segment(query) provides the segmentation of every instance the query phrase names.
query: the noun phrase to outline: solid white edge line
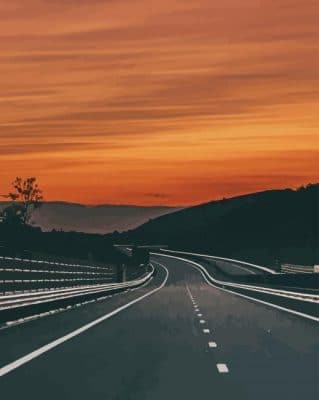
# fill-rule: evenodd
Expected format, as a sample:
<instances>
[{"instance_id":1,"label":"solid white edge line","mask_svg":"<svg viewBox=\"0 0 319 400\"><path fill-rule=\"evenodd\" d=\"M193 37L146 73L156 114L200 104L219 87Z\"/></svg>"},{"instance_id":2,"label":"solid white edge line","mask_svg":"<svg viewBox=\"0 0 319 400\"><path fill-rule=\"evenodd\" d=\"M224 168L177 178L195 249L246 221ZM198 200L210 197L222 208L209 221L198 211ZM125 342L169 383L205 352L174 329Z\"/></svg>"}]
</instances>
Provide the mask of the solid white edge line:
<instances>
[{"instance_id":1,"label":"solid white edge line","mask_svg":"<svg viewBox=\"0 0 319 400\"><path fill-rule=\"evenodd\" d=\"M253 291L270 294L280 297L290 298L293 299L306 302L314 303L318 304L319 300L319 296L317 295L312 295L304 294L300 293L300 295L294 293L299 293L297 292L279 291L275 289L269 289L265 287L255 287L247 285L242 284L238 285L239 284L234 284L233 287L237 287L246 289L252 291Z\"/></svg>"},{"instance_id":2,"label":"solid white edge line","mask_svg":"<svg viewBox=\"0 0 319 400\"><path fill-rule=\"evenodd\" d=\"M153 294L158 291L164 287L167 281L169 274L168 269L163 265L157 262L155 263L159 265L166 271L166 275L164 280L160 286L126 304L99 318L75 330L64 336L59 338L20 358L15 361L8 364L1 368L0 369L0 377L1 377L27 363L61 344L75 337L88 330L94 326L108 319L117 314L136 303Z\"/></svg>"},{"instance_id":3,"label":"solid white edge line","mask_svg":"<svg viewBox=\"0 0 319 400\"><path fill-rule=\"evenodd\" d=\"M293 310L261 300L245 295L236 292L228 289L221 288L211 283L203 272L204 267L198 264L193 261L189 260L179 257L158 253L151 253L151 254L159 256L171 258L180 260L190 264L194 268L198 270L201 273L205 280L209 285L222 291L228 292L240 297L241 297L272 307L304 318L318 322L319 322L319 318L300 312Z\"/></svg>"},{"instance_id":4,"label":"solid white edge line","mask_svg":"<svg viewBox=\"0 0 319 400\"><path fill-rule=\"evenodd\" d=\"M316 303L319 301L319 295L310 294L306 294L298 292L285 291L276 289L272 289L267 287L250 285L245 284L233 283L228 282L219 280L210 275L206 268L200 264L191 260L178 257L174 256L177 259L186 260L197 266L203 270L209 277L212 281L221 285L226 286L242 288L249 290L257 291L265 293L275 294L282 297L291 298L301 301L306 301ZM161 253L151 253L154 254L159 254ZM170 255L166 255L168 257Z\"/></svg>"}]
</instances>

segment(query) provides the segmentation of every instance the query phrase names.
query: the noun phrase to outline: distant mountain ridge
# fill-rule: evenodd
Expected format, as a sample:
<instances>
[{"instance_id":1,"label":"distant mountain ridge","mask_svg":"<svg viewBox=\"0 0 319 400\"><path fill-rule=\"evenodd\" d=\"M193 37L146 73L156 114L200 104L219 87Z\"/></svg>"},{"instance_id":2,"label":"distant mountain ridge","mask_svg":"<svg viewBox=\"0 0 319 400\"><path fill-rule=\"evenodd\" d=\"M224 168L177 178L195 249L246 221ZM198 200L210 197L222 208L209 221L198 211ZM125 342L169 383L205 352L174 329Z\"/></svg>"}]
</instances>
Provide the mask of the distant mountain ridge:
<instances>
[{"instance_id":1,"label":"distant mountain ridge","mask_svg":"<svg viewBox=\"0 0 319 400\"><path fill-rule=\"evenodd\" d=\"M173 212L182 208L159 206L114 205L86 205L75 203L71 203L60 201L54 202L44 202L42 206L34 212L31 223L35 226L39 226L45 231L57 230L104 234L116 231L122 232L136 227L146 222L150 219ZM10 204L7 202L0 202L0 210Z\"/></svg>"},{"instance_id":2,"label":"distant mountain ridge","mask_svg":"<svg viewBox=\"0 0 319 400\"><path fill-rule=\"evenodd\" d=\"M166 244L175 249L194 251L258 262L270 265L281 261L312 265L319 262L319 218L318 214L319 204L319 183L295 190L289 189L264 191L211 202L191 207L154 219L131 231L121 234L120 238L123 243L143 243Z\"/></svg>"}]
</instances>

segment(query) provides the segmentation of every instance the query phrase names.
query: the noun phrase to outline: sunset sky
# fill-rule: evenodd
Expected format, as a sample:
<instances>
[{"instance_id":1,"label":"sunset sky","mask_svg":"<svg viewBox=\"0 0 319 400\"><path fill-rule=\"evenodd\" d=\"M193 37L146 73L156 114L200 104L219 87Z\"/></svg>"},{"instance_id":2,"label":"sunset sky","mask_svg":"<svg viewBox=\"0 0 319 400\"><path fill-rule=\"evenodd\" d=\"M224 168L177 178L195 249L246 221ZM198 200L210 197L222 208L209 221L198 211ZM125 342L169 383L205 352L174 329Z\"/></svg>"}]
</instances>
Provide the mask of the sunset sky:
<instances>
[{"instance_id":1,"label":"sunset sky","mask_svg":"<svg viewBox=\"0 0 319 400\"><path fill-rule=\"evenodd\" d=\"M62 200L92 204L104 203L153 205L157 204L186 205L271 188L294 187L319 180L319 112L318 101L319 61L318 57L319 9L317 0L78 0L0 0L0 194L8 192L11 181L17 176L37 176L47 200Z\"/></svg>"}]
</instances>

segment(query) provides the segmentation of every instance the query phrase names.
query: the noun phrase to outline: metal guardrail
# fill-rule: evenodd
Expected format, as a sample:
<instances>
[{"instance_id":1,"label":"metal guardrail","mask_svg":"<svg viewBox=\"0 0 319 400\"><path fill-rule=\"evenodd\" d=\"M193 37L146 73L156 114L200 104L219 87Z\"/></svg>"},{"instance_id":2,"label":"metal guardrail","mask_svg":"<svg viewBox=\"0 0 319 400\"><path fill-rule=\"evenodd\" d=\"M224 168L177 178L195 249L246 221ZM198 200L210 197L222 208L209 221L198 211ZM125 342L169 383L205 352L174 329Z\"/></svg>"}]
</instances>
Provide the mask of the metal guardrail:
<instances>
[{"instance_id":1,"label":"metal guardrail","mask_svg":"<svg viewBox=\"0 0 319 400\"><path fill-rule=\"evenodd\" d=\"M36 304L53 300L65 299L71 297L75 297L80 295L111 291L115 289L124 289L144 283L148 279L150 278L153 273L153 268L151 271L143 275L141 278L126 282L120 283L114 283L102 285L94 285L68 289L57 289L52 291L36 293L24 293L0 296L0 311L7 309L11 309L25 305Z\"/></svg>"},{"instance_id":2,"label":"metal guardrail","mask_svg":"<svg viewBox=\"0 0 319 400\"><path fill-rule=\"evenodd\" d=\"M0 260L2 260L12 262L17 262L30 263L34 265L38 264L42 264L55 266L76 267L81 268L85 268L97 270L101 270L108 269L108 267L104 267L88 265L75 263L71 263L59 262L50 260L36 259L29 259L16 257L4 256L0 256Z\"/></svg>"},{"instance_id":3,"label":"metal guardrail","mask_svg":"<svg viewBox=\"0 0 319 400\"><path fill-rule=\"evenodd\" d=\"M155 268L151 265L150 269L138 278L126 282L89 285L84 285L71 288L57 288L49 290L41 290L19 293L15 293L0 295L0 325L6 322L9 326L11 321L21 320L26 320L38 315L46 315L51 313L58 308L63 307L69 308L73 306L84 304L111 293L123 291L141 286L147 282L152 276Z\"/></svg>"},{"instance_id":4,"label":"metal guardrail","mask_svg":"<svg viewBox=\"0 0 319 400\"><path fill-rule=\"evenodd\" d=\"M104 284L114 282L118 279L116 266L105 265L101 266L62 262L58 262L50 260L22 258L16 257L0 256L0 294L9 294L13 292L27 292L41 290L58 289L63 287Z\"/></svg>"},{"instance_id":5,"label":"metal guardrail","mask_svg":"<svg viewBox=\"0 0 319 400\"><path fill-rule=\"evenodd\" d=\"M286 273L290 273L294 274L299 273L312 273L319 272L318 268L315 267L317 266L308 266L289 264L282 264L281 267L281 272Z\"/></svg>"},{"instance_id":6,"label":"metal guardrail","mask_svg":"<svg viewBox=\"0 0 319 400\"><path fill-rule=\"evenodd\" d=\"M311 294L310 293L296 292L289 290L275 289L264 286L258 286L222 281L213 277L203 265L186 257L191 254L189 253L177 251L170 251L171 254L167 254L167 252L158 253L152 252L152 255L168 257L190 263L201 272L206 281L213 286L218 287L222 289L270 306L284 310L312 320L319 322L318 313L319 295L315 293Z\"/></svg>"},{"instance_id":7,"label":"metal guardrail","mask_svg":"<svg viewBox=\"0 0 319 400\"><path fill-rule=\"evenodd\" d=\"M296 292L292 290L286 290L270 288L265 286L258 286L254 285L223 281L215 278L208 272L206 268L202 266L202 265L190 260L186 260L196 265L203 271L207 277L211 282L216 283L224 287L235 288L240 288L251 291L269 294L284 297L301 301L305 301L313 303L319 303L319 295L299 292ZM192 254L192 253L176 251L168 251L171 253L188 255ZM156 255L162 255L159 253L150 253ZM235 261L231 259L230 261Z\"/></svg>"},{"instance_id":8,"label":"metal guardrail","mask_svg":"<svg viewBox=\"0 0 319 400\"><path fill-rule=\"evenodd\" d=\"M272 274L276 274L276 272L272 269L262 266L255 264L249 263L244 261L233 259L228 258L209 255L205 254L188 252L182 251L176 251L165 249L160 249L161 251L169 253L178 253L186 255L196 256L208 258L213 260L217 260L224 261L231 263L235 263L244 267L249 267L258 271L258 270Z\"/></svg>"}]
</instances>

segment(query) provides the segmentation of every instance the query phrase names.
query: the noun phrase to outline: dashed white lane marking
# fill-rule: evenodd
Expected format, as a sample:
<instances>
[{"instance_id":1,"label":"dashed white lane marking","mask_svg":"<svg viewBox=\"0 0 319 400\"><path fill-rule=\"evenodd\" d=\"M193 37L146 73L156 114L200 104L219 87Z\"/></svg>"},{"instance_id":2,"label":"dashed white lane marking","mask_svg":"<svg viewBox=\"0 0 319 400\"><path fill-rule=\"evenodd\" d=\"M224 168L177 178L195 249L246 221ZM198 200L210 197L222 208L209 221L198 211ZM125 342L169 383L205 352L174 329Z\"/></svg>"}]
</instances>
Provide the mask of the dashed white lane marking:
<instances>
[{"instance_id":1,"label":"dashed white lane marking","mask_svg":"<svg viewBox=\"0 0 319 400\"><path fill-rule=\"evenodd\" d=\"M202 317L202 314L198 312L200 311L199 308L196 303L188 286L189 285L186 285L186 289L190 298L191 302L193 303L195 311L195 312L199 313L197 315L198 317ZM216 366L218 370L219 373L227 373L230 371L229 370L226 364L222 363L217 363ZM209 341L208 344L209 348L217 348L217 343L213 341ZM210 329L206 328L205 328L202 330L204 334L210 334ZM203 319L200 319L199 323L204 324L207 322ZM171 258L176 258L174 257L173 257Z\"/></svg>"},{"instance_id":2,"label":"dashed white lane marking","mask_svg":"<svg viewBox=\"0 0 319 400\"><path fill-rule=\"evenodd\" d=\"M194 304L195 302L195 300L188 286L189 285L186 285L186 289L189 297L192 303Z\"/></svg>"},{"instance_id":3,"label":"dashed white lane marking","mask_svg":"<svg viewBox=\"0 0 319 400\"><path fill-rule=\"evenodd\" d=\"M251 301L259 303L296 315L318 322L319 318L314 316L297 311L280 306L272 303L257 299L253 297L241 294L235 291L228 289L222 288L211 283L206 276L203 271L203 270L207 273L203 266L195 262L188 259L183 258L169 255L165 255L158 253L152 253L151 254L180 260L185 262L189 264L199 271L202 275L206 282L211 286L217 288L222 291L234 294L236 296L242 297ZM214 282L219 282L213 278L209 275ZM271 272L274 273L276 272Z\"/></svg>"},{"instance_id":4,"label":"dashed white lane marking","mask_svg":"<svg viewBox=\"0 0 319 400\"><path fill-rule=\"evenodd\" d=\"M189 297L194 307L195 312L199 312L200 311L198 306L188 286L189 285L186 285L186 289Z\"/></svg>"},{"instance_id":5,"label":"dashed white lane marking","mask_svg":"<svg viewBox=\"0 0 319 400\"><path fill-rule=\"evenodd\" d=\"M159 265L165 270L166 275L161 285L141 296L129 302L107 314L73 331L66 335L55 340L20 358L15 361L8 364L0 368L0 377L1 377L27 363L52 349L69 340L75 337L88 330L94 326L108 319L117 314L136 303L140 302L140 301L158 291L165 286L168 279L169 273L168 269L165 266L158 262L155 262Z\"/></svg>"},{"instance_id":6,"label":"dashed white lane marking","mask_svg":"<svg viewBox=\"0 0 319 400\"><path fill-rule=\"evenodd\" d=\"M219 374L220 373L228 373L229 371L229 370L226 364L222 363L220 363L216 364Z\"/></svg>"}]
</instances>

